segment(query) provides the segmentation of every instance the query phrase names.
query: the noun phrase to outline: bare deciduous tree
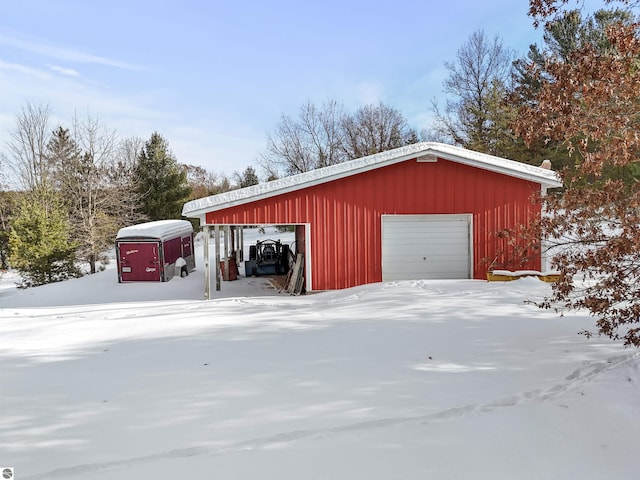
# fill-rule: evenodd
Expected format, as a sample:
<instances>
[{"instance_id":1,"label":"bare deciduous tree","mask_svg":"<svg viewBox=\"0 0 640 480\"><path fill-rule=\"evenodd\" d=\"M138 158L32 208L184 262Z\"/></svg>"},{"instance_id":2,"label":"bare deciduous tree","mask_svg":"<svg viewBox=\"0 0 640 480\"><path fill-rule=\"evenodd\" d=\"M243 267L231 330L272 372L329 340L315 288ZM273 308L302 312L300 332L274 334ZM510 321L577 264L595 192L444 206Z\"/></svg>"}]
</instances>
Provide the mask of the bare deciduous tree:
<instances>
[{"instance_id":1,"label":"bare deciduous tree","mask_svg":"<svg viewBox=\"0 0 640 480\"><path fill-rule=\"evenodd\" d=\"M285 175L296 174L332 165L356 158L387 150L418 141L416 132L409 128L405 119L399 111L382 103L361 107L353 114L345 113L343 107L333 100L325 102L320 108L309 102L303 106L297 119L283 115L276 131L267 135L267 153L258 162L265 171L268 178L279 178L281 170Z\"/></svg>"},{"instance_id":2,"label":"bare deciduous tree","mask_svg":"<svg viewBox=\"0 0 640 480\"><path fill-rule=\"evenodd\" d=\"M118 229L119 197L120 192L114 192L108 173L115 160L117 140L116 131L110 131L98 118L87 115L82 121L76 117L73 122L73 135L76 143L82 151L81 157L69 165L71 171L65 177L65 190L73 200L73 213L71 217L75 237L78 244L78 256L89 263L91 273L96 273L96 264L103 259L104 252L112 243Z\"/></svg>"},{"instance_id":3,"label":"bare deciduous tree","mask_svg":"<svg viewBox=\"0 0 640 480\"><path fill-rule=\"evenodd\" d=\"M342 132L340 124L343 113L343 107L334 100L329 100L319 108L309 101L302 106L297 119L283 115L275 132L267 133L267 153L260 161L265 170L282 169L288 174L296 174L339 163L345 160L344 152L342 148Z\"/></svg>"},{"instance_id":4,"label":"bare deciduous tree","mask_svg":"<svg viewBox=\"0 0 640 480\"><path fill-rule=\"evenodd\" d=\"M349 159L354 159L400 147L408 143L412 132L408 127L406 120L398 110L380 102L376 105L367 105L360 108L353 114L343 117L344 143L343 147Z\"/></svg>"},{"instance_id":5,"label":"bare deciduous tree","mask_svg":"<svg viewBox=\"0 0 640 480\"><path fill-rule=\"evenodd\" d=\"M144 219L138 210L139 201L134 188L136 178L132 175L139 141L133 138L119 144L116 132L108 129L98 118L87 115L85 119L73 118L71 131L60 127L53 133L48 145L47 156L54 172L55 186L63 195L69 214L72 230L72 238L77 246L77 255L79 259L87 262L91 273L95 273L99 263L107 260L104 253L113 243L118 229Z\"/></svg>"},{"instance_id":6,"label":"bare deciduous tree","mask_svg":"<svg viewBox=\"0 0 640 480\"><path fill-rule=\"evenodd\" d=\"M504 47L500 38L496 36L491 40L487 38L483 31L475 31L458 51L454 62L445 62L445 66L449 72L449 76L444 82L444 92L450 95L442 112L434 99L432 103L436 118L435 129L455 144L474 150L497 155L504 155L504 144L508 145L514 141L512 133L508 126L510 111L502 101L508 94L514 53Z\"/></svg>"},{"instance_id":7,"label":"bare deciduous tree","mask_svg":"<svg viewBox=\"0 0 640 480\"><path fill-rule=\"evenodd\" d=\"M48 183L51 179L51 166L46 155L46 149L50 131L50 111L48 105L37 105L28 101L16 118L16 128L9 132L10 139L7 145L8 154L5 158L5 162L14 174L16 184L26 190L33 190Z\"/></svg>"},{"instance_id":8,"label":"bare deciduous tree","mask_svg":"<svg viewBox=\"0 0 640 480\"><path fill-rule=\"evenodd\" d=\"M109 168L114 160L116 139L115 132L110 132L98 119L88 116L83 120L74 117L71 132L61 127L54 131L48 144L47 157L54 173L55 185L62 193L69 211L73 239L76 243L78 258L88 262L91 274L96 272L96 264L102 257L104 251L112 242L117 229L118 212L113 206L118 200L118 195L113 191L109 176Z\"/></svg>"},{"instance_id":9,"label":"bare deciduous tree","mask_svg":"<svg viewBox=\"0 0 640 480\"><path fill-rule=\"evenodd\" d=\"M187 176L187 182L191 188L190 200L226 192L231 190L231 181L225 174L217 174L207 171L204 167L193 165L185 165Z\"/></svg>"}]
</instances>

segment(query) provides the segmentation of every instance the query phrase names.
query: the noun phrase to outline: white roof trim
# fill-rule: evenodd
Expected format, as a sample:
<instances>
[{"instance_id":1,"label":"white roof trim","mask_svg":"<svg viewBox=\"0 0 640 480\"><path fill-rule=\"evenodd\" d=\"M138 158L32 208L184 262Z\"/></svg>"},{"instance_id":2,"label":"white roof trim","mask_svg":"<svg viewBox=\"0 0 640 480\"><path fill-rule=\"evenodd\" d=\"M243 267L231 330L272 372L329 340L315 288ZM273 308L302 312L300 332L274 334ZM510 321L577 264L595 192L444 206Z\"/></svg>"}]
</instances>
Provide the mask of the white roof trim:
<instances>
[{"instance_id":1,"label":"white roof trim","mask_svg":"<svg viewBox=\"0 0 640 480\"><path fill-rule=\"evenodd\" d=\"M549 188L562 186L558 176L554 171L450 145L432 142L422 142L379 153L339 164L248 187L194 200L186 203L183 208L182 214L187 217L203 219L207 211L216 211L328 182L425 155L435 155L440 158L535 182Z\"/></svg>"}]
</instances>

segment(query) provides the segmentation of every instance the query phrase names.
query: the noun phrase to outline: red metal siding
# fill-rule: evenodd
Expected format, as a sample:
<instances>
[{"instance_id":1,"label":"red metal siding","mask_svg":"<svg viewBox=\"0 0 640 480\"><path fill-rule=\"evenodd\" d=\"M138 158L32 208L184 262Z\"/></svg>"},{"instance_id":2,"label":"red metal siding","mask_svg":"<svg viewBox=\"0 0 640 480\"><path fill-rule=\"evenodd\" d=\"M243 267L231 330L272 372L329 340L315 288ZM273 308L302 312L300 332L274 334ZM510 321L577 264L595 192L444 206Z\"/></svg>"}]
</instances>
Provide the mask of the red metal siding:
<instances>
[{"instance_id":1,"label":"red metal siding","mask_svg":"<svg viewBox=\"0 0 640 480\"><path fill-rule=\"evenodd\" d=\"M163 242L164 264L171 264L175 263L178 258L182 256L182 240L180 237L176 237Z\"/></svg>"},{"instance_id":2,"label":"red metal siding","mask_svg":"<svg viewBox=\"0 0 640 480\"><path fill-rule=\"evenodd\" d=\"M540 190L539 184L441 159L434 163L421 163L411 160L285 194L223 210L206 213L207 224L296 224L309 223L311 227L312 282L314 290L337 289L381 281L381 214L444 214L469 213L473 215L473 236L474 278L485 278L487 266L483 259L492 259L498 254L499 244L494 232L526 223L531 216L539 213L539 208L530 201L532 195ZM538 258L522 268L539 269L541 264Z\"/></svg>"}]
</instances>

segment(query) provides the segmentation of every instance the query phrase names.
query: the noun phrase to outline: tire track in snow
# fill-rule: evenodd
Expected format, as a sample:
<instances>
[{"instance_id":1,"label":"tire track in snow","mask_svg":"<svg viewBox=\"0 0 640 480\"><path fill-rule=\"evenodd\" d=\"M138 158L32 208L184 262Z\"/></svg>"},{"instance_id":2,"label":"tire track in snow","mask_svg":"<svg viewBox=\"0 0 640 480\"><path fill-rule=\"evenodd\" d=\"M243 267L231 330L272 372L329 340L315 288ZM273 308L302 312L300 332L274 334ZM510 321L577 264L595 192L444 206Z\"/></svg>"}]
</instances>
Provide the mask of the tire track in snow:
<instances>
[{"instance_id":1,"label":"tire track in snow","mask_svg":"<svg viewBox=\"0 0 640 480\"><path fill-rule=\"evenodd\" d=\"M89 473L104 472L174 458L186 458L196 456L214 456L268 448L275 445L304 440L314 440L347 433L404 425L423 425L436 422L460 419L471 414L488 413L499 409L512 407L538 401L547 401L557 398L607 372L628 363L635 363L640 357L640 352L608 358L604 361L588 362L565 377L565 381L545 389L534 390L505 397L489 403L480 405L469 405L450 408L426 415L384 418L359 422L342 426L322 429L297 430L233 443L226 446L214 447L198 446L171 450L151 455L107 462L79 465L23 477L26 480L34 480L71 477Z\"/></svg>"}]
</instances>

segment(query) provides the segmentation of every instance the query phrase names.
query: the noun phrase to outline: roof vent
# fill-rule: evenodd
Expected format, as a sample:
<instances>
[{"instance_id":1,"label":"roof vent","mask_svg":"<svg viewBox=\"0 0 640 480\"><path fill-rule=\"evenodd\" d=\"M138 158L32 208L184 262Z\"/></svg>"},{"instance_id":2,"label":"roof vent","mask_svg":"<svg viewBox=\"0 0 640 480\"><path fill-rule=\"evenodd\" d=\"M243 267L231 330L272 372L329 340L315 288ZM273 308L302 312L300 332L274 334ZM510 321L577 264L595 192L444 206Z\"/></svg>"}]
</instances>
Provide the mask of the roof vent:
<instances>
[{"instance_id":1,"label":"roof vent","mask_svg":"<svg viewBox=\"0 0 640 480\"><path fill-rule=\"evenodd\" d=\"M427 154L416 158L417 162L423 162L436 163L438 159L437 155L431 154Z\"/></svg>"},{"instance_id":2,"label":"roof vent","mask_svg":"<svg viewBox=\"0 0 640 480\"><path fill-rule=\"evenodd\" d=\"M550 160L548 159L544 159L540 166L540 167L547 170L551 170L552 169L552 165Z\"/></svg>"}]
</instances>

